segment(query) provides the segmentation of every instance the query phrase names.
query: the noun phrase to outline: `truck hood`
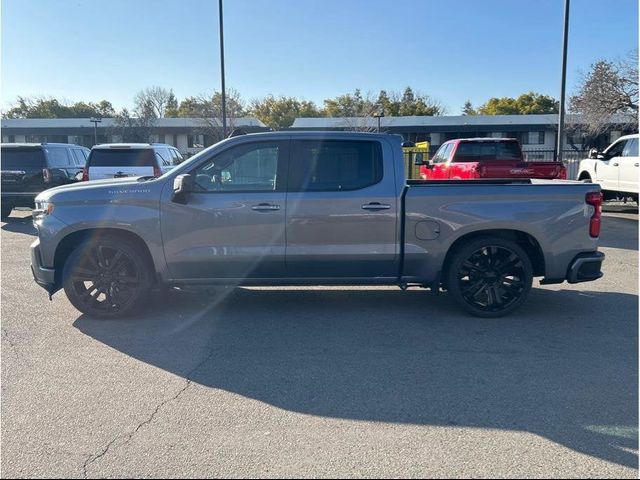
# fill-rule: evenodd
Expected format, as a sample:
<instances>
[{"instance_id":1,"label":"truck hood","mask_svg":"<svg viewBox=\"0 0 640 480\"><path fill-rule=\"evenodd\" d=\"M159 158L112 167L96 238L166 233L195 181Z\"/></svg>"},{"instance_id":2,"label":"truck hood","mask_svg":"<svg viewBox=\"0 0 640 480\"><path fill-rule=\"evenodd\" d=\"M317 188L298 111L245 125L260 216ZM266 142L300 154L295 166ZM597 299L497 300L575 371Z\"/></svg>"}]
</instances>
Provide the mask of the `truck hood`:
<instances>
[{"instance_id":1,"label":"truck hood","mask_svg":"<svg viewBox=\"0 0 640 480\"><path fill-rule=\"evenodd\" d=\"M77 197L79 195L84 196L88 199L94 198L108 191L112 191L115 187L120 192L125 193L131 190L138 190L142 187L147 188L152 185L157 185L157 179L153 179L145 180L146 177L125 177L121 178L87 181L70 184L56 187L43 191L36 197L36 201L51 201L55 199L64 199L69 196Z\"/></svg>"}]
</instances>

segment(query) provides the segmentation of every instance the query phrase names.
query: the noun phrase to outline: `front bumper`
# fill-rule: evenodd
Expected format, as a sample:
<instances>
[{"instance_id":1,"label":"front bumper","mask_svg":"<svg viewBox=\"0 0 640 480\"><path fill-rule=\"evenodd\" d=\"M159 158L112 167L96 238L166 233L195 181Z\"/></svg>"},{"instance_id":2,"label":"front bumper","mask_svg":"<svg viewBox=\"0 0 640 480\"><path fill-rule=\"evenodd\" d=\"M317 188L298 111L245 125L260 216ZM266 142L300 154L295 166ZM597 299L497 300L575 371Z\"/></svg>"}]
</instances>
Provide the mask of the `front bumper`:
<instances>
[{"instance_id":1,"label":"front bumper","mask_svg":"<svg viewBox=\"0 0 640 480\"><path fill-rule=\"evenodd\" d=\"M31 244L31 269L35 282L46 290L50 296L58 290L55 279L55 270L53 269L43 267L40 254L40 242L38 238Z\"/></svg>"}]
</instances>

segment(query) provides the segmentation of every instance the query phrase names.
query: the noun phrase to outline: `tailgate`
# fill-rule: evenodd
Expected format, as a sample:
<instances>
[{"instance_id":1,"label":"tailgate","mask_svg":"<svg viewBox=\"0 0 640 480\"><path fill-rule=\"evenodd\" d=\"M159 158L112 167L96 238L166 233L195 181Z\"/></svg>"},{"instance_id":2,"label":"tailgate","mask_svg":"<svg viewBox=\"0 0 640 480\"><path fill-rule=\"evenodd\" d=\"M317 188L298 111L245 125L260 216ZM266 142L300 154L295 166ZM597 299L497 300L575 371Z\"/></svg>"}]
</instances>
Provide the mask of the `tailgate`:
<instances>
[{"instance_id":1,"label":"tailgate","mask_svg":"<svg viewBox=\"0 0 640 480\"><path fill-rule=\"evenodd\" d=\"M561 178L561 173L564 168L563 164L559 162L523 162L498 161L494 162L483 162L480 167L480 176L483 178L523 178L546 179L552 179Z\"/></svg>"},{"instance_id":2,"label":"tailgate","mask_svg":"<svg viewBox=\"0 0 640 480\"><path fill-rule=\"evenodd\" d=\"M3 147L1 158L1 180L3 193L17 193L38 192L44 189L43 184L44 184L43 171L46 167L46 161L42 148L25 146L26 147Z\"/></svg>"},{"instance_id":3,"label":"tailgate","mask_svg":"<svg viewBox=\"0 0 640 480\"><path fill-rule=\"evenodd\" d=\"M88 176L89 180L95 180L119 178L129 177L150 176L154 175L153 167L137 167L115 166L107 167L109 166L103 166L95 167L91 166L88 170Z\"/></svg>"}]
</instances>

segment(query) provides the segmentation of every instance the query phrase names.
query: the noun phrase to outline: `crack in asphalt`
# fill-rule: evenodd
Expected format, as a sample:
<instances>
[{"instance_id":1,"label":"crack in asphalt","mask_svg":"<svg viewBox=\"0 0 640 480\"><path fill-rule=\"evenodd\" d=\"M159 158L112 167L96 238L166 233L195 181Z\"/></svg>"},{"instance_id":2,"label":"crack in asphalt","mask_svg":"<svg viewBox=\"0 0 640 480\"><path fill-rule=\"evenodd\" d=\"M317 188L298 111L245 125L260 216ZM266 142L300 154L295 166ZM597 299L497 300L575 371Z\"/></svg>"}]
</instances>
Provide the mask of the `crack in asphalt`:
<instances>
[{"instance_id":1,"label":"crack in asphalt","mask_svg":"<svg viewBox=\"0 0 640 480\"><path fill-rule=\"evenodd\" d=\"M117 436L107 443L98 454L92 454L88 456L83 465L83 477L88 479L88 467L103 457L109 452L111 448L118 440L125 439L119 446L123 446L130 442L139 430L143 427L152 423L155 417L165 405L178 399L193 383L190 378L194 373L211 359L216 352L214 348L207 356L190 371L186 375L186 384L173 396L160 402L155 408L148 418L140 423L129 433Z\"/></svg>"},{"instance_id":2,"label":"crack in asphalt","mask_svg":"<svg viewBox=\"0 0 640 480\"><path fill-rule=\"evenodd\" d=\"M2 326L1 332L2 330L2 336L8 343L11 348L10 348L16 357L16 359L20 359L20 355L18 350L18 346L11 338L6 328Z\"/></svg>"}]
</instances>

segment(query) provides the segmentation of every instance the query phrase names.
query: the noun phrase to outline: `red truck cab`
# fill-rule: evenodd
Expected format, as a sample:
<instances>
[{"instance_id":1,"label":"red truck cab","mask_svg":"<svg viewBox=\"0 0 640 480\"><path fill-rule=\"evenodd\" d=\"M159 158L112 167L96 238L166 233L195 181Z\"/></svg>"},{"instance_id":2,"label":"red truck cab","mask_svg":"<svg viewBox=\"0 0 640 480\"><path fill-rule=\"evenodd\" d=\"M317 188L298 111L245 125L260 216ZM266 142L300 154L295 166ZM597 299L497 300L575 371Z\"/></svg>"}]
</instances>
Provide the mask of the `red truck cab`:
<instances>
[{"instance_id":1,"label":"red truck cab","mask_svg":"<svg viewBox=\"0 0 640 480\"><path fill-rule=\"evenodd\" d=\"M549 161L527 162L522 151L520 144L516 139L506 138L473 138L471 139L457 139L448 141L442 144L430 162L423 164L420 168L420 178L427 180L465 180L486 178L490 179L523 178L548 179L566 179L566 168L561 162Z\"/></svg>"}]
</instances>

